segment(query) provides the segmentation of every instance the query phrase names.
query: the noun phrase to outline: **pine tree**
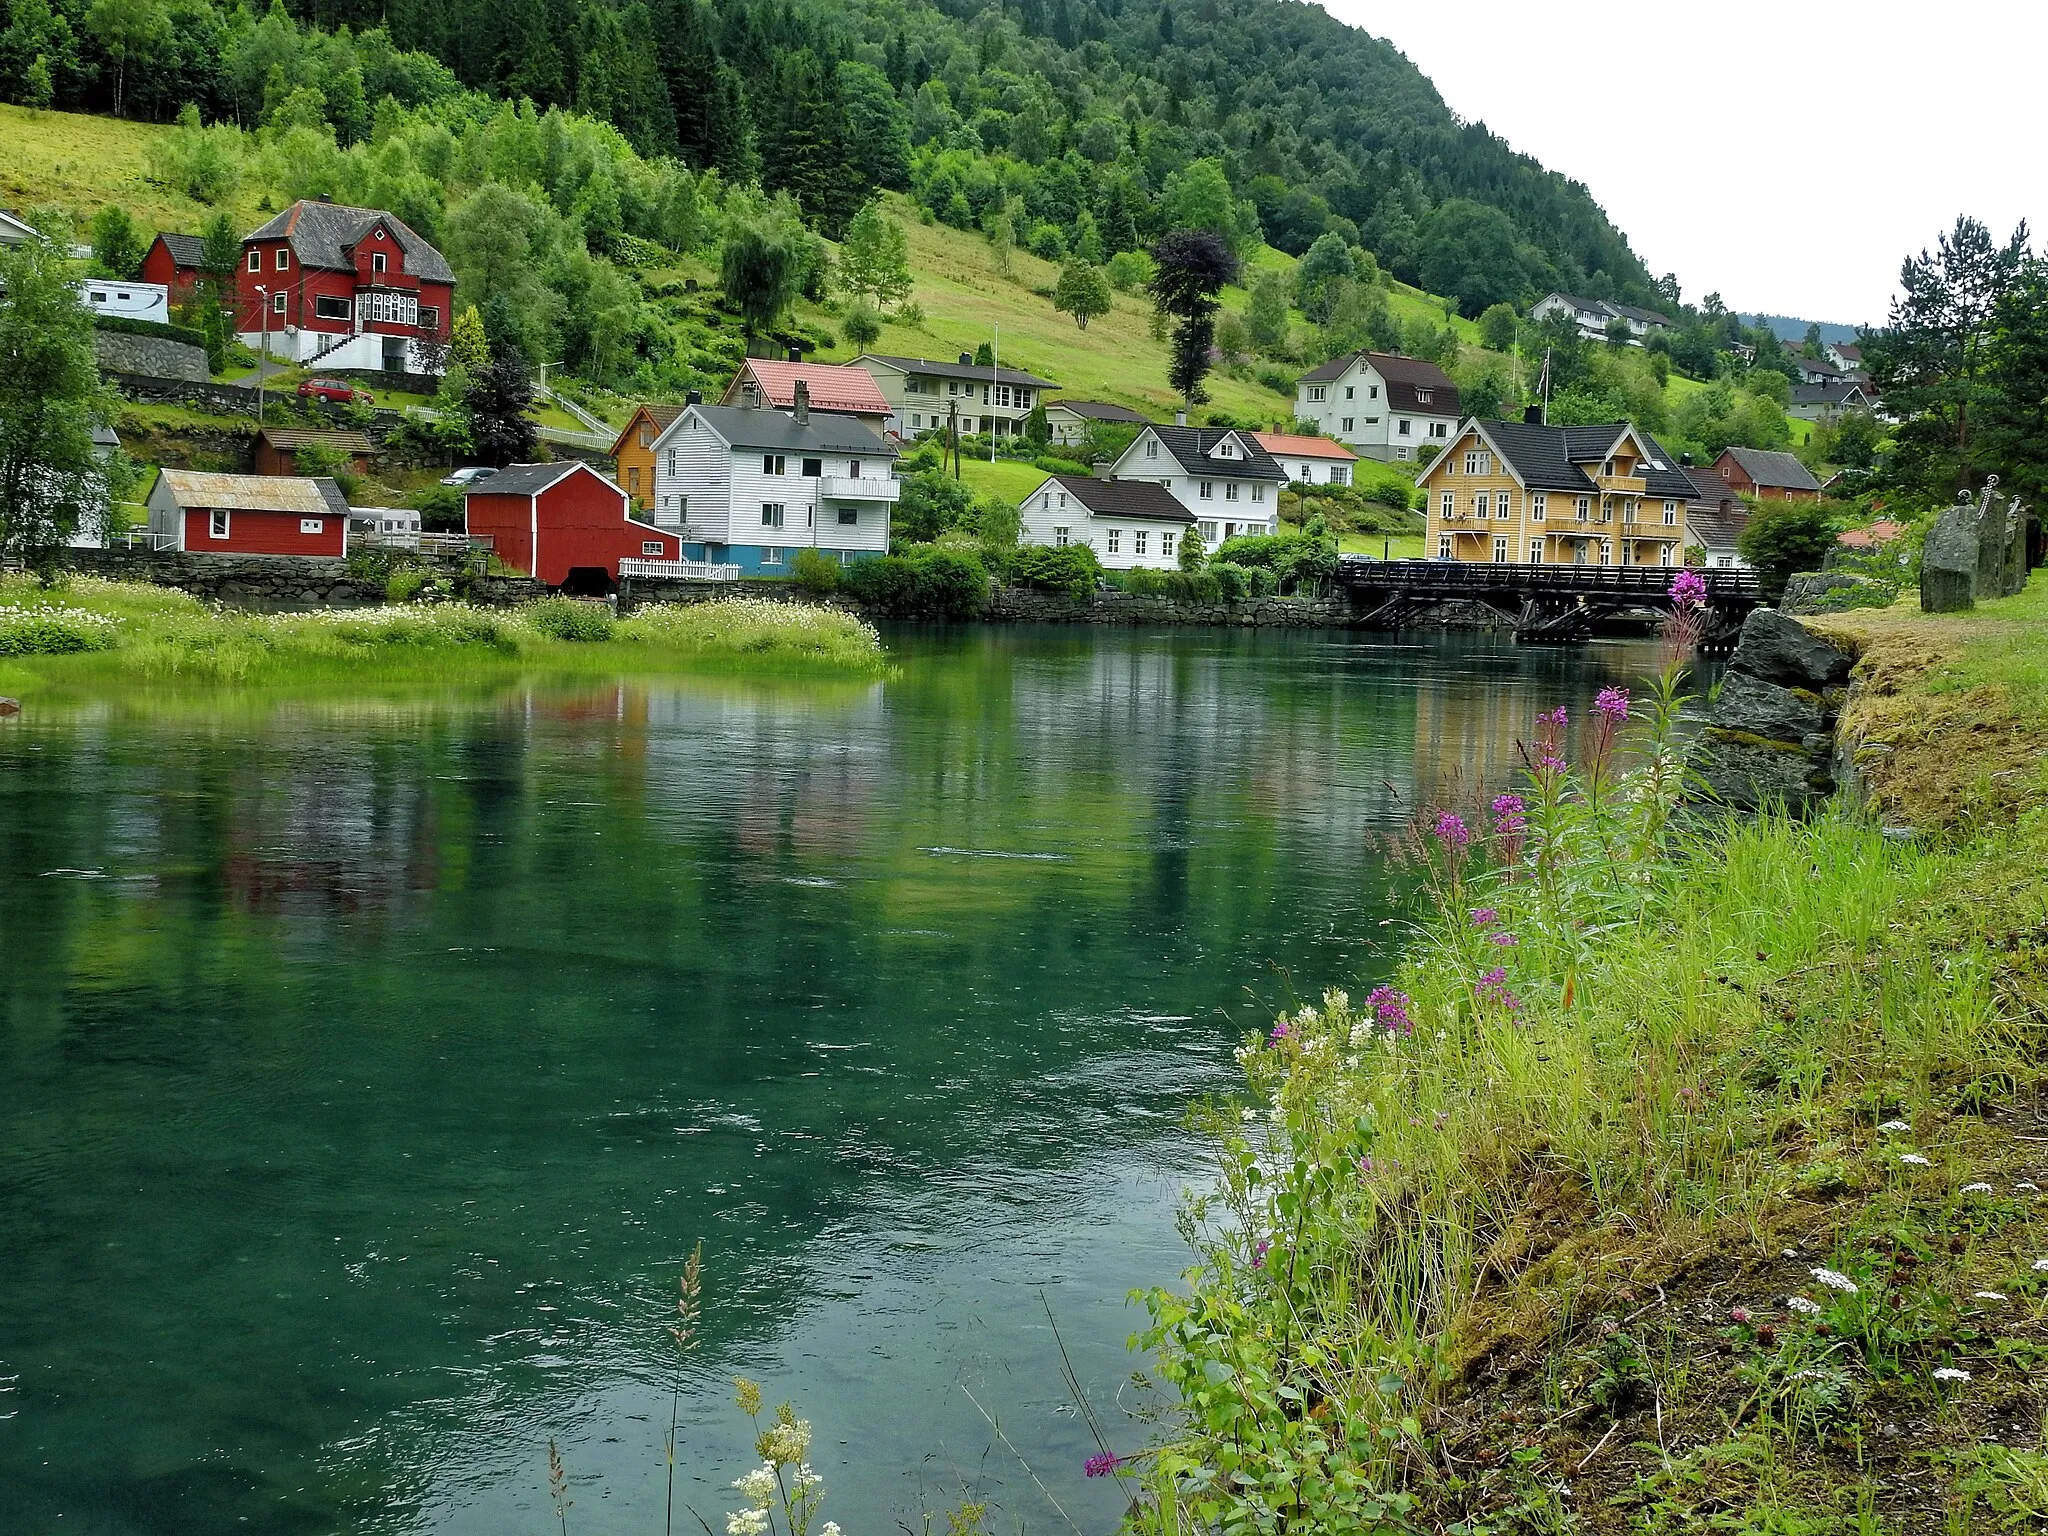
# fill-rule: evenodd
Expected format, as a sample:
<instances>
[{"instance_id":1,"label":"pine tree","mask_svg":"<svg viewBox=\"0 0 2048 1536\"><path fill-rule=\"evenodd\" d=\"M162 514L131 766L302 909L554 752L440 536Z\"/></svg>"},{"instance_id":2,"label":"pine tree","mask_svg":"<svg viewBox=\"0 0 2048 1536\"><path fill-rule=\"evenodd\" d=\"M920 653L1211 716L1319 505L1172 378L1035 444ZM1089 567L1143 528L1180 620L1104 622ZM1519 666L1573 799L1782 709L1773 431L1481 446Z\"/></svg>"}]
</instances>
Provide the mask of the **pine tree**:
<instances>
[{"instance_id":1,"label":"pine tree","mask_svg":"<svg viewBox=\"0 0 2048 1536\"><path fill-rule=\"evenodd\" d=\"M450 348L450 361L452 366L459 368L472 380L480 378L490 365L491 353L481 316L476 305L471 303L453 321Z\"/></svg>"},{"instance_id":2,"label":"pine tree","mask_svg":"<svg viewBox=\"0 0 2048 1536\"><path fill-rule=\"evenodd\" d=\"M527 414L532 404L532 387L526 360L516 348L508 347L473 378L466 399L472 446L482 462L500 467L513 462L530 462L538 449L537 426Z\"/></svg>"},{"instance_id":3,"label":"pine tree","mask_svg":"<svg viewBox=\"0 0 2048 1536\"><path fill-rule=\"evenodd\" d=\"M1214 335L1214 318L1220 290L1238 276L1239 264L1225 237L1207 229L1181 229L1170 231L1150 248L1156 267L1149 289L1160 314L1174 318L1169 383L1190 404L1199 404L1208 398L1202 384L1210 368L1209 355Z\"/></svg>"}]
</instances>

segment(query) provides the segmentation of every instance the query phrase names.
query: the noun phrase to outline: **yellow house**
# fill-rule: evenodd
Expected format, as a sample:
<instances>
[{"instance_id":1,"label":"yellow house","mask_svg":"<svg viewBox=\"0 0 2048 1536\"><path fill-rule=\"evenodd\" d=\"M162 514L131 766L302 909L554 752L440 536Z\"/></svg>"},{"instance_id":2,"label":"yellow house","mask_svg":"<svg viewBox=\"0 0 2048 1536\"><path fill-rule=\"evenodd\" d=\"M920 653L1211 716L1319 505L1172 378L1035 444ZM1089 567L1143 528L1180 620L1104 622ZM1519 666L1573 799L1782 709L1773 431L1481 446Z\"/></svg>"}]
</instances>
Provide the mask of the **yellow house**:
<instances>
[{"instance_id":1,"label":"yellow house","mask_svg":"<svg viewBox=\"0 0 2048 1536\"><path fill-rule=\"evenodd\" d=\"M681 415L684 407L676 405L642 404L637 407L615 441L611 451L616 467L616 483L624 489L637 509L644 512L654 507L654 440Z\"/></svg>"},{"instance_id":2,"label":"yellow house","mask_svg":"<svg viewBox=\"0 0 2048 1536\"><path fill-rule=\"evenodd\" d=\"M1475 562L1676 567L1684 564L1685 506L1697 493L1674 459L1652 438L1626 422L1556 428L1536 423L1467 420L1417 482L1428 492L1426 551L1439 559Z\"/></svg>"}]
</instances>

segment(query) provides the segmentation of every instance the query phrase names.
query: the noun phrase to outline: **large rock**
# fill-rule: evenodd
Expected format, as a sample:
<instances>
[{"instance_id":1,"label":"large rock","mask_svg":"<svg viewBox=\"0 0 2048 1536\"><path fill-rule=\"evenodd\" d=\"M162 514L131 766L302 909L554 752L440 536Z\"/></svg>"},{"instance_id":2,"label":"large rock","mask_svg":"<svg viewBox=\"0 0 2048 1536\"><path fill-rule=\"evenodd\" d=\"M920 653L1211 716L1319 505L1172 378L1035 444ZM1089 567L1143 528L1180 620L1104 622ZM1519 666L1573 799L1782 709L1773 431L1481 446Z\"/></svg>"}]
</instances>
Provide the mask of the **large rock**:
<instances>
[{"instance_id":1,"label":"large rock","mask_svg":"<svg viewBox=\"0 0 2048 1536\"><path fill-rule=\"evenodd\" d=\"M1889 606L1898 597L1898 587L1862 574L1845 571L1822 571L1796 574L1789 577L1778 607L1781 612L1789 614L1811 614L1847 611L1851 609Z\"/></svg>"},{"instance_id":2,"label":"large rock","mask_svg":"<svg viewBox=\"0 0 2048 1536\"><path fill-rule=\"evenodd\" d=\"M1980 546L1979 533L1981 518L1976 504L1966 500L1949 507L1939 516L1923 547L1920 589L1922 611L1933 613L1965 611L1973 607L1977 593Z\"/></svg>"},{"instance_id":3,"label":"large rock","mask_svg":"<svg viewBox=\"0 0 2048 1536\"><path fill-rule=\"evenodd\" d=\"M1996 495L1994 477L1978 502L1976 595L1981 598L2004 596L2006 557L2013 514L2017 509L2012 500Z\"/></svg>"},{"instance_id":4,"label":"large rock","mask_svg":"<svg viewBox=\"0 0 2048 1536\"><path fill-rule=\"evenodd\" d=\"M1724 676L1716 701L1713 724L1723 729L1777 743L1800 743L1826 730L1824 703L1820 695L1810 689L1793 689L1732 669Z\"/></svg>"},{"instance_id":5,"label":"large rock","mask_svg":"<svg viewBox=\"0 0 2048 1536\"><path fill-rule=\"evenodd\" d=\"M1806 813L1835 789L1825 758L1819 759L1800 744L1769 740L1745 732L1713 727L1697 738L1689 764L1717 804L1736 810L1755 811L1774 804L1795 815Z\"/></svg>"},{"instance_id":6,"label":"large rock","mask_svg":"<svg viewBox=\"0 0 2048 1536\"><path fill-rule=\"evenodd\" d=\"M1745 620L1735 652L1729 661L1729 671L1785 686L1818 691L1847 680L1855 658L1809 631L1794 618L1775 609L1758 608Z\"/></svg>"}]
</instances>

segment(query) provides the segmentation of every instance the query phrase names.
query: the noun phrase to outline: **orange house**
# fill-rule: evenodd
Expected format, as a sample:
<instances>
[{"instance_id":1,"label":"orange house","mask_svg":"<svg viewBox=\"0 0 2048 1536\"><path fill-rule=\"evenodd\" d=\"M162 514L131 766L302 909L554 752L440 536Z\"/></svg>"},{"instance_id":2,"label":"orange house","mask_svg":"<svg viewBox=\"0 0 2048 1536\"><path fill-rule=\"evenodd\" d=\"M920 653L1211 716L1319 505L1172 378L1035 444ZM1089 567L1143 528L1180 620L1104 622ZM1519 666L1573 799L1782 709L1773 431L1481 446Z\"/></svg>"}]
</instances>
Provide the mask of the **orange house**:
<instances>
[{"instance_id":1,"label":"orange house","mask_svg":"<svg viewBox=\"0 0 2048 1536\"><path fill-rule=\"evenodd\" d=\"M617 484L623 488L636 509L645 511L654 506L654 442L681 414L685 407L679 405L641 404L634 411L612 446L611 454L615 462Z\"/></svg>"}]
</instances>

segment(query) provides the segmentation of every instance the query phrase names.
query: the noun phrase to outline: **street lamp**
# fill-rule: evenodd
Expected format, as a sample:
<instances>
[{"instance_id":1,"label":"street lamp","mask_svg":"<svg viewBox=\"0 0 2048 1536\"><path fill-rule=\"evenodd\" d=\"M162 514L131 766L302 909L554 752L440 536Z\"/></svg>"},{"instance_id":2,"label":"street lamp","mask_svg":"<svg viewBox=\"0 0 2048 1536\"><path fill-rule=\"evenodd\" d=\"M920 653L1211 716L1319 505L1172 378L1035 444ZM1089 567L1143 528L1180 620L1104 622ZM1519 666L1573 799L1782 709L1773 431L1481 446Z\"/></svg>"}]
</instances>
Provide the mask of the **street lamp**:
<instances>
[{"instance_id":1,"label":"street lamp","mask_svg":"<svg viewBox=\"0 0 2048 1536\"><path fill-rule=\"evenodd\" d=\"M260 297L262 316L262 334L258 376L258 410L257 415L259 427L263 424L265 405L265 381L267 369L268 316L270 312L269 291L267 286L259 284L253 287Z\"/></svg>"}]
</instances>

